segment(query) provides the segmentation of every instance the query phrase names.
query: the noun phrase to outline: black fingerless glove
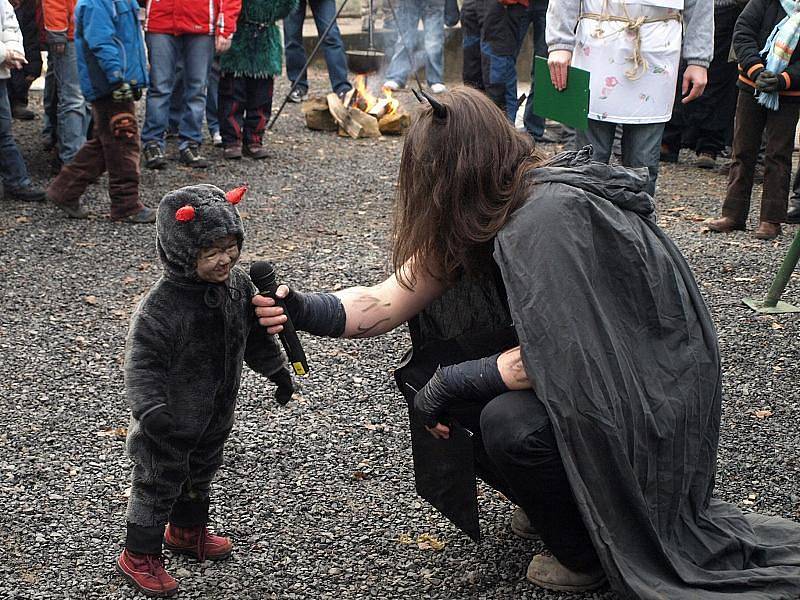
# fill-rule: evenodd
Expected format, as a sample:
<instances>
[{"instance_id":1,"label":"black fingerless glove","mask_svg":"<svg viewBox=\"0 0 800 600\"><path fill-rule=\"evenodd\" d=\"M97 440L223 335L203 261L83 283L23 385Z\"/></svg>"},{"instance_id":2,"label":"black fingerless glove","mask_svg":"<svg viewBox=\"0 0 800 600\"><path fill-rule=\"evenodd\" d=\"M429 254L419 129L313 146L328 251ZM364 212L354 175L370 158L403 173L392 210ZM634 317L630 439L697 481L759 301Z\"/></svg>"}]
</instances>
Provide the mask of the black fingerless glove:
<instances>
[{"instance_id":1,"label":"black fingerless glove","mask_svg":"<svg viewBox=\"0 0 800 600\"><path fill-rule=\"evenodd\" d=\"M339 337L345 332L346 314L341 300L335 295L328 293L302 293L290 289L288 296L284 300L285 306L296 330L305 331L317 336Z\"/></svg>"},{"instance_id":2,"label":"black fingerless glove","mask_svg":"<svg viewBox=\"0 0 800 600\"><path fill-rule=\"evenodd\" d=\"M767 70L762 70L756 78L755 83L757 89L761 92L766 93L770 93L782 91L786 88L786 82L783 76Z\"/></svg>"},{"instance_id":3,"label":"black fingerless glove","mask_svg":"<svg viewBox=\"0 0 800 600\"><path fill-rule=\"evenodd\" d=\"M291 375L288 369L283 366L279 371L269 376L269 380L276 385L275 399L281 406L285 405L290 401L295 390Z\"/></svg>"},{"instance_id":4,"label":"black fingerless glove","mask_svg":"<svg viewBox=\"0 0 800 600\"><path fill-rule=\"evenodd\" d=\"M507 391L508 388L503 381L497 366L499 353L489 357L438 368L431 379L416 395L414 401L414 410L420 422L427 427L432 427L446 419L446 413L449 405L457 401L487 403L495 397Z\"/></svg>"},{"instance_id":5,"label":"black fingerless glove","mask_svg":"<svg viewBox=\"0 0 800 600\"><path fill-rule=\"evenodd\" d=\"M139 420L141 428L146 435L154 439L162 439L168 437L174 432L175 426L175 421L172 413L163 405L144 414Z\"/></svg>"}]
</instances>

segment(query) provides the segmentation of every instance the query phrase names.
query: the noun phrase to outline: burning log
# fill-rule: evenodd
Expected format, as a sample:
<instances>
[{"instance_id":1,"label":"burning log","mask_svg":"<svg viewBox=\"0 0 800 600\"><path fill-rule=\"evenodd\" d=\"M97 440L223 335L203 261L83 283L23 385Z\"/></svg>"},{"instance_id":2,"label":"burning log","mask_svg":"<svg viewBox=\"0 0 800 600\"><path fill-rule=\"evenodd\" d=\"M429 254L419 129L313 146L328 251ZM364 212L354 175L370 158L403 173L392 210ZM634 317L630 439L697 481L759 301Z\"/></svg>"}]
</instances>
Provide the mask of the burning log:
<instances>
[{"instance_id":1,"label":"burning log","mask_svg":"<svg viewBox=\"0 0 800 600\"><path fill-rule=\"evenodd\" d=\"M329 111L333 118L339 126L339 131L340 135L347 135L354 139L361 137L380 137L381 135L377 120L373 117L355 107L346 107L340 98L334 93L329 93L326 99Z\"/></svg>"},{"instance_id":2,"label":"burning log","mask_svg":"<svg viewBox=\"0 0 800 600\"><path fill-rule=\"evenodd\" d=\"M302 104L302 112L305 117L307 127L312 130L325 131L337 131L339 127L338 123L334 119L329 109L326 97L315 97L309 99Z\"/></svg>"},{"instance_id":3,"label":"burning log","mask_svg":"<svg viewBox=\"0 0 800 600\"><path fill-rule=\"evenodd\" d=\"M399 106L397 109L382 116L378 121L378 127L381 134L392 135L401 135L410 125L410 115Z\"/></svg>"},{"instance_id":4,"label":"burning log","mask_svg":"<svg viewBox=\"0 0 800 600\"><path fill-rule=\"evenodd\" d=\"M371 115L380 121L380 119L393 110L392 105L394 101L390 98L382 98L378 100L373 106L367 110L367 114Z\"/></svg>"}]
</instances>

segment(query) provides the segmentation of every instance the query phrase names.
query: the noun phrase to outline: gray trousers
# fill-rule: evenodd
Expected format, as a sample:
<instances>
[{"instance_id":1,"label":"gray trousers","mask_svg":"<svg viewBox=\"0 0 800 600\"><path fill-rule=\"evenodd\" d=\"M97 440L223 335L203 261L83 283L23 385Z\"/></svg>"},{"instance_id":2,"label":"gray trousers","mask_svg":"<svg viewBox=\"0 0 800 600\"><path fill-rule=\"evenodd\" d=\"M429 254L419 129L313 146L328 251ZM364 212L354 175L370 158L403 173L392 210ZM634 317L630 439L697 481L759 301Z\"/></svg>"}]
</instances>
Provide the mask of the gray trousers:
<instances>
[{"instance_id":1,"label":"gray trousers","mask_svg":"<svg viewBox=\"0 0 800 600\"><path fill-rule=\"evenodd\" d=\"M649 124L623 124L621 145L622 149L622 165L628 167L646 167L649 172L649 181L647 190L651 197L655 195L656 183L658 175L660 151L660 146L665 123L651 123ZM605 163L609 162L612 151L617 123L588 119L589 127L584 131L576 131L576 148L579 149L590 144L594 149L594 160Z\"/></svg>"}]
</instances>

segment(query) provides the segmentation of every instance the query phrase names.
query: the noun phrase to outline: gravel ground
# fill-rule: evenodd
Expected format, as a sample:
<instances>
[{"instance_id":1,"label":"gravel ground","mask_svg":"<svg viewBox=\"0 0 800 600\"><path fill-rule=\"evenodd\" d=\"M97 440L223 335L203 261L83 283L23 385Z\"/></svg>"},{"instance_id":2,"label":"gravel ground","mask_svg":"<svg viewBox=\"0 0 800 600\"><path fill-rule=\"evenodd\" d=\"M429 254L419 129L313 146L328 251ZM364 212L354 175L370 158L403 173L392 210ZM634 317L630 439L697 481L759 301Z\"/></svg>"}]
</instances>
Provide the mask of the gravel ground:
<instances>
[{"instance_id":1,"label":"gravel ground","mask_svg":"<svg viewBox=\"0 0 800 600\"><path fill-rule=\"evenodd\" d=\"M231 560L217 565L168 556L168 569L181 580L181 598L233 599L292 598L612 598L610 591L579 597L542 592L524 581L525 566L540 545L515 538L509 529L512 506L486 486L479 487L484 541L476 546L415 495L405 409L390 375L409 340L402 330L379 339L354 342L303 338L313 368L299 400L282 409L272 401L272 386L248 370L244 373L236 425L228 444L226 464L214 484L213 527L232 537L237 547ZM122 548L129 469L122 439L128 418L120 368L128 318L137 301L160 274L152 226L115 225L102 215L109 209L103 180L89 191L89 206L101 215L87 222L69 221L50 206L5 202L0 217L2 299L0 303L0 549L0 599L139 598L114 572L113 563ZM717 494L745 509L800 519L800 434L797 426L800 317L755 315L739 303L743 295L763 295L792 237L787 234L774 243L757 242L748 232L719 236L703 233L700 219L717 213L726 178L685 164L664 166L658 200L661 222L688 257L714 315L723 352L726 385ZM142 173L143 200L154 207L165 191L196 181L208 181L225 188L247 181L252 190L241 208L248 233L243 260L274 259L287 280L309 291L377 281L386 274L389 216L402 139L352 141L304 129L298 105L290 105L268 141L275 158L262 162L224 163L217 149L207 151L217 162L204 174L172 164L167 171ZM49 178L48 157L38 147L38 121L13 125L38 183ZM404 542L426 533L447 544L440 552ZM800 277L796 273L784 296L800 304ZM317 73L316 89L325 84Z\"/></svg>"}]
</instances>

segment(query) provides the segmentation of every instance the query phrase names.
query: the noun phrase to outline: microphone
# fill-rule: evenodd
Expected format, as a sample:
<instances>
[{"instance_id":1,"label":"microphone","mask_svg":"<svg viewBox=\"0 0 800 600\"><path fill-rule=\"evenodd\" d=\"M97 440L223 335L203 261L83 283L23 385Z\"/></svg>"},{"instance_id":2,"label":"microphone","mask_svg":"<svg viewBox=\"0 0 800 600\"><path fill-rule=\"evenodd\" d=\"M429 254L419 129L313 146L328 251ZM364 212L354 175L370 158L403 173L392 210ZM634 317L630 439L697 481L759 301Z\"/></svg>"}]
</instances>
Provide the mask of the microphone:
<instances>
[{"instance_id":1,"label":"microphone","mask_svg":"<svg viewBox=\"0 0 800 600\"><path fill-rule=\"evenodd\" d=\"M273 264L265 261L259 261L252 264L250 268L250 278L256 286L260 295L272 298L276 301L276 305L282 307L288 320L283 324L283 331L278 334L289 361L295 373L300 376L307 376L308 368L307 360L284 300L276 296L277 286L275 271Z\"/></svg>"}]
</instances>

